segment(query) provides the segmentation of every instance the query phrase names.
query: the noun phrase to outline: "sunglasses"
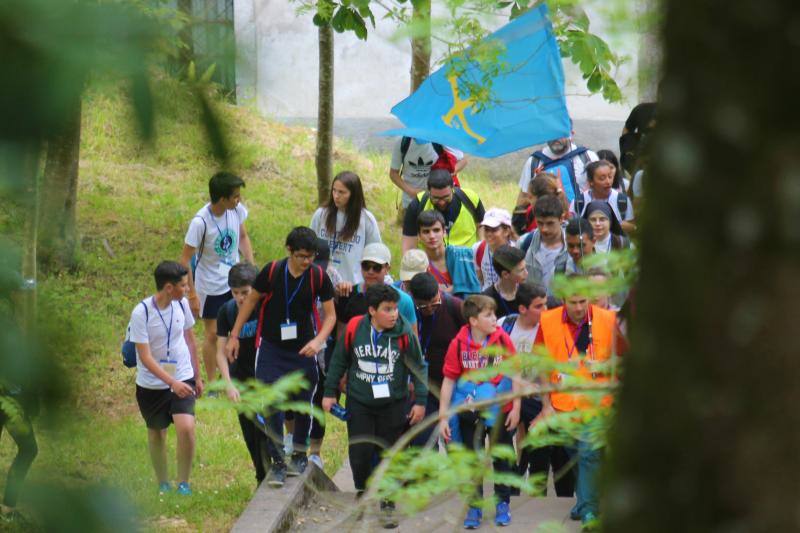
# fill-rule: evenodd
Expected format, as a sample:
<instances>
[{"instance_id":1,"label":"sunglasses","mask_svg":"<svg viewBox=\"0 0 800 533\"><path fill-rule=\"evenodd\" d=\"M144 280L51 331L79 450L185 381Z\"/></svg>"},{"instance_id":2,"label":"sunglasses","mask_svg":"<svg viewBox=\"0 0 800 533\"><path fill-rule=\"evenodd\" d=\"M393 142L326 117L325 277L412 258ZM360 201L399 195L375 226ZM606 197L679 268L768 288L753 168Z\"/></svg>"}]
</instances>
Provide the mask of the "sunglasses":
<instances>
[{"instance_id":1,"label":"sunglasses","mask_svg":"<svg viewBox=\"0 0 800 533\"><path fill-rule=\"evenodd\" d=\"M377 273L382 271L385 265L383 265L368 261L365 261L361 263L361 269L367 272L371 271Z\"/></svg>"},{"instance_id":2,"label":"sunglasses","mask_svg":"<svg viewBox=\"0 0 800 533\"><path fill-rule=\"evenodd\" d=\"M430 309L435 309L441 306L442 304L441 298L437 301L432 302L425 304L420 304L416 302L415 301L415 306L417 310L424 311Z\"/></svg>"}]
</instances>

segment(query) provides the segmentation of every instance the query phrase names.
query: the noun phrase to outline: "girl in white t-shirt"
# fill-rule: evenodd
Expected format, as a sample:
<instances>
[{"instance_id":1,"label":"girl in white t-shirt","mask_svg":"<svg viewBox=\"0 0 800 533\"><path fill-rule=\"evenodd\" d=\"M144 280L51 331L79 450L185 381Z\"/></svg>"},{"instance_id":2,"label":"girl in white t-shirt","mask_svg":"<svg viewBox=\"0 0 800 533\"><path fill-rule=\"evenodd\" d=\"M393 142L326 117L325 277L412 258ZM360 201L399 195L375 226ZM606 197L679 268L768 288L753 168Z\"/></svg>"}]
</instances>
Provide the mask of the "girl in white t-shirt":
<instances>
[{"instance_id":1,"label":"girl in white t-shirt","mask_svg":"<svg viewBox=\"0 0 800 533\"><path fill-rule=\"evenodd\" d=\"M341 276L344 282L354 285L363 281L360 264L364 247L368 244L381 241L380 231L374 215L367 210L360 178L352 171L345 171L338 174L332 182L330 196L325 206L317 209L313 215L310 226L318 236L327 240L330 248L330 264Z\"/></svg>"}]
</instances>

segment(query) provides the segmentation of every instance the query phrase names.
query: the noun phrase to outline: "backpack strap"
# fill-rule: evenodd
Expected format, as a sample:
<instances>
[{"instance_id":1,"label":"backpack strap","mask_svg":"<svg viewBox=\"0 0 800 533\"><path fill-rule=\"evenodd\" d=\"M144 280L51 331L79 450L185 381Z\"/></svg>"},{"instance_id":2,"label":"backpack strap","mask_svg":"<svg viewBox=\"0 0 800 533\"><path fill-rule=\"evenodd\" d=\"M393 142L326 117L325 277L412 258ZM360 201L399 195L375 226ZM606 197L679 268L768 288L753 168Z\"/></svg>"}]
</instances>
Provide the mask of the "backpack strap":
<instances>
[{"instance_id":1,"label":"backpack strap","mask_svg":"<svg viewBox=\"0 0 800 533\"><path fill-rule=\"evenodd\" d=\"M453 191L455 196L458 197L462 204L468 211L472 217L475 222L476 226L480 224L481 220L479 220L476 207L466 193L459 187L454 187Z\"/></svg>"},{"instance_id":2,"label":"backpack strap","mask_svg":"<svg viewBox=\"0 0 800 533\"><path fill-rule=\"evenodd\" d=\"M575 197L574 204L574 211L576 216L580 218L583 214L584 209L586 205L585 197L582 192Z\"/></svg>"},{"instance_id":3,"label":"backpack strap","mask_svg":"<svg viewBox=\"0 0 800 533\"><path fill-rule=\"evenodd\" d=\"M398 346L402 354L403 353L404 354L407 350L409 346L409 340L408 335L409 334L405 333L399 337L398 342Z\"/></svg>"},{"instance_id":4,"label":"backpack strap","mask_svg":"<svg viewBox=\"0 0 800 533\"><path fill-rule=\"evenodd\" d=\"M531 181L539 173L538 169L541 164L544 164L550 160L544 155L542 151L536 151L531 154L531 168L530 173Z\"/></svg>"},{"instance_id":5,"label":"backpack strap","mask_svg":"<svg viewBox=\"0 0 800 533\"><path fill-rule=\"evenodd\" d=\"M624 219L626 213L628 208L628 198L626 194L622 192L618 192L617 201L617 205L621 219Z\"/></svg>"},{"instance_id":6,"label":"backpack strap","mask_svg":"<svg viewBox=\"0 0 800 533\"><path fill-rule=\"evenodd\" d=\"M255 343L256 351L260 347L261 339L261 334L263 325L264 315L267 304L271 298L273 293L272 286L273 273L277 264L280 261L272 261L268 274L268 281L270 285L270 292L263 296L261 300L261 307L260 309L256 332Z\"/></svg>"},{"instance_id":7,"label":"backpack strap","mask_svg":"<svg viewBox=\"0 0 800 533\"><path fill-rule=\"evenodd\" d=\"M532 231L527 233L520 239L519 243L519 247L523 252L527 253L531 245L533 237L534 232Z\"/></svg>"},{"instance_id":8,"label":"backpack strap","mask_svg":"<svg viewBox=\"0 0 800 533\"><path fill-rule=\"evenodd\" d=\"M487 243L484 239L479 244L476 250L475 257L475 262L479 270L481 267L482 260L486 251Z\"/></svg>"},{"instance_id":9,"label":"backpack strap","mask_svg":"<svg viewBox=\"0 0 800 533\"><path fill-rule=\"evenodd\" d=\"M510 314L505 317L503 321L502 328L504 332L508 335L510 335L513 329L519 315L517 314Z\"/></svg>"},{"instance_id":10,"label":"backpack strap","mask_svg":"<svg viewBox=\"0 0 800 533\"><path fill-rule=\"evenodd\" d=\"M149 313L145 300L143 300L140 302L144 309L146 318L146 322L149 321Z\"/></svg>"},{"instance_id":11,"label":"backpack strap","mask_svg":"<svg viewBox=\"0 0 800 533\"><path fill-rule=\"evenodd\" d=\"M431 143L434 149L438 156L442 155L444 151L444 148L442 144L433 142L435 143Z\"/></svg>"},{"instance_id":12,"label":"backpack strap","mask_svg":"<svg viewBox=\"0 0 800 533\"><path fill-rule=\"evenodd\" d=\"M351 318L348 322L346 327L344 340L345 344L345 349L348 353L352 348L356 332L361 322L365 315L358 315Z\"/></svg>"},{"instance_id":13,"label":"backpack strap","mask_svg":"<svg viewBox=\"0 0 800 533\"><path fill-rule=\"evenodd\" d=\"M201 240L197 249L197 264L202 257L204 250L205 241L207 230L207 224L205 220L202 216L197 215L193 218L198 218L202 221L203 225L203 230Z\"/></svg>"},{"instance_id":14,"label":"backpack strap","mask_svg":"<svg viewBox=\"0 0 800 533\"><path fill-rule=\"evenodd\" d=\"M408 152L410 146L411 138L404 135L401 140L400 146L401 156L400 173L402 177L405 163L405 158Z\"/></svg>"},{"instance_id":15,"label":"backpack strap","mask_svg":"<svg viewBox=\"0 0 800 533\"><path fill-rule=\"evenodd\" d=\"M321 266L312 264L310 276L311 295L312 307L312 319L318 329L322 323L316 303L317 298L316 295L322 284L323 274ZM318 273L319 282L317 286L315 286L314 277L314 273L315 269Z\"/></svg>"}]
</instances>

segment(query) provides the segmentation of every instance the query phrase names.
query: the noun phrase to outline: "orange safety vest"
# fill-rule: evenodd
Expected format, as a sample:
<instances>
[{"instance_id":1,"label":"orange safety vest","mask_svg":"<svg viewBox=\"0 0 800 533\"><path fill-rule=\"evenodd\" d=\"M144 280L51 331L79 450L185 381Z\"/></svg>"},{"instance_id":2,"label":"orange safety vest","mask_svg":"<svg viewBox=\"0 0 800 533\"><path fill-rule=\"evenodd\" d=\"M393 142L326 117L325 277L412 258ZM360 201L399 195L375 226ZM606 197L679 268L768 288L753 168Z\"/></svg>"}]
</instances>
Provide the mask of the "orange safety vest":
<instances>
[{"instance_id":1,"label":"orange safety vest","mask_svg":"<svg viewBox=\"0 0 800 533\"><path fill-rule=\"evenodd\" d=\"M574 375L593 382L607 382L611 379L606 375L597 374L593 377L590 368L592 363L606 361L611 357L616 329L616 313L591 304L592 326L591 324L592 342L585 357L576 353L574 347L574 338L567 323L563 321L564 306L542 312L540 322L544 343L550 354L557 362L564 363L571 361L569 355L572 350L572 359L578 362ZM568 412L593 406L593 398L586 395L563 392L550 392L551 405L555 410ZM604 395L599 404L605 408L612 404L612 395ZM560 372L552 371L551 382L556 385L561 382Z\"/></svg>"}]
</instances>

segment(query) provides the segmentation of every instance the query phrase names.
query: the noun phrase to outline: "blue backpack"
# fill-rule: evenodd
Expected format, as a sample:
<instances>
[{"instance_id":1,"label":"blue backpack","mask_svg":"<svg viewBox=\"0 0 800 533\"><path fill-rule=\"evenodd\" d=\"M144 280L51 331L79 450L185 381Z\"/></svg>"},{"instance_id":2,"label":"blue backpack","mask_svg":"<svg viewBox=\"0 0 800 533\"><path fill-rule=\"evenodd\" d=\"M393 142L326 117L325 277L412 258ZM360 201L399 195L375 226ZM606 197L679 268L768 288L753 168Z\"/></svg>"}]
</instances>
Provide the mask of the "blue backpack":
<instances>
[{"instance_id":1,"label":"blue backpack","mask_svg":"<svg viewBox=\"0 0 800 533\"><path fill-rule=\"evenodd\" d=\"M137 355L135 343L130 340L130 335L131 325L129 321L121 348L122 362L125 367L132 368L137 366ZM147 306L144 301L139 302L144 308L147 322L149 319L149 314Z\"/></svg>"},{"instance_id":2,"label":"blue backpack","mask_svg":"<svg viewBox=\"0 0 800 533\"><path fill-rule=\"evenodd\" d=\"M510 314L504 317L501 327L507 335L511 335L513 329L519 315L520 314Z\"/></svg>"},{"instance_id":3,"label":"blue backpack","mask_svg":"<svg viewBox=\"0 0 800 533\"><path fill-rule=\"evenodd\" d=\"M575 174L573 160L576 157L580 157L585 166L591 161L587 152L589 150L585 147L579 147L567 153L557 159L552 159L547 156L541 151L537 151L532 154L531 171L531 180L540 172L547 172L556 175L561 181L566 195L569 202L572 202L576 197L580 195L580 191Z\"/></svg>"}]
</instances>

